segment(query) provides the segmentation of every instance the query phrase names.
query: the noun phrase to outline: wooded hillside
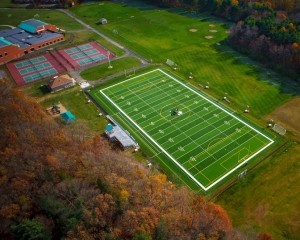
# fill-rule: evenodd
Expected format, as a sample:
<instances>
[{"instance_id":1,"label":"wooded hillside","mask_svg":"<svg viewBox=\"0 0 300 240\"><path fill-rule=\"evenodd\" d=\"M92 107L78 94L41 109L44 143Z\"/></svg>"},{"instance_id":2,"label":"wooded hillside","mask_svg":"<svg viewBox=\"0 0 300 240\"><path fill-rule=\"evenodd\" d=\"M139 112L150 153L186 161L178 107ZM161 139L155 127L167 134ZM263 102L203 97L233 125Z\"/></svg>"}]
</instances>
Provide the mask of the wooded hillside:
<instances>
[{"instance_id":1,"label":"wooded hillside","mask_svg":"<svg viewBox=\"0 0 300 240\"><path fill-rule=\"evenodd\" d=\"M105 140L100 135L88 140L83 140L83 133L73 124L71 133L44 113L43 109L32 99L2 81L0 81L0 117L1 121L0 130L1 137L0 148L1 161L0 166L0 239L67 239L71 240L82 239L88 240L93 239L239 239L240 235L234 232L226 212L219 206L200 197L196 197L184 189L168 181L164 174L153 174L142 164L137 163L126 157L120 152L112 151Z\"/></svg>"}]
</instances>

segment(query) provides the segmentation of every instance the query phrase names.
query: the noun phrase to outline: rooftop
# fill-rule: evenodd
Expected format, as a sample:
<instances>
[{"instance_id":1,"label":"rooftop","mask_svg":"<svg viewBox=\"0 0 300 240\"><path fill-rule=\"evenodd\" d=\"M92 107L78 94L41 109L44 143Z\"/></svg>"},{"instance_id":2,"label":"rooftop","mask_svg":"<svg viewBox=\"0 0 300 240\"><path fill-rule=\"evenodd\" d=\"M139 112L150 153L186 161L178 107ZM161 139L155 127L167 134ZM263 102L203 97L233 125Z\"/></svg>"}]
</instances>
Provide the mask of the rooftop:
<instances>
[{"instance_id":1,"label":"rooftop","mask_svg":"<svg viewBox=\"0 0 300 240\"><path fill-rule=\"evenodd\" d=\"M6 46L13 44L12 43L1 37L0 38L0 48Z\"/></svg>"},{"instance_id":2,"label":"rooftop","mask_svg":"<svg viewBox=\"0 0 300 240\"><path fill-rule=\"evenodd\" d=\"M37 28L43 26L48 25L48 24L39 20L35 19L31 19L23 21L22 21L20 25L18 27L22 29L31 33L35 33L37 30Z\"/></svg>"},{"instance_id":3,"label":"rooftop","mask_svg":"<svg viewBox=\"0 0 300 240\"><path fill-rule=\"evenodd\" d=\"M36 34L32 34L27 32L22 29L18 28L16 28L12 29L0 30L0 40L1 38L12 44L16 44L17 45L22 49L34 44L36 44L61 36L61 34L48 31L38 35ZM3 47L7 45L5 45L0 43L0 47Z\"/></svg>"},{"instance_id":4,"label":"rooftop","mask_svg":"<svg viewBox=\"0 0 300 240\"><path fill-rule=\"evenodd\" d=\"M107 135L108 135L110 139L112 139L114 138L118 140L124 148L128 148L133 147L137 145L135 141L133 140L131 136L118 126L117 125L112 127L114 128L110 131L107 131Z\"/></svg>"},{"instance_id":5,"label":"rooftop","mask_svg":"<svg viewBox=\"0 0 300 240\"><path fill-rule=\"evenodd\" d=\"M70 76L66 74L64 75L62 75L56 78L55 78L48 83L49 87L53 88L63 85L73 82L72 78L70 78Z\"/></svg>"}]
</instances>

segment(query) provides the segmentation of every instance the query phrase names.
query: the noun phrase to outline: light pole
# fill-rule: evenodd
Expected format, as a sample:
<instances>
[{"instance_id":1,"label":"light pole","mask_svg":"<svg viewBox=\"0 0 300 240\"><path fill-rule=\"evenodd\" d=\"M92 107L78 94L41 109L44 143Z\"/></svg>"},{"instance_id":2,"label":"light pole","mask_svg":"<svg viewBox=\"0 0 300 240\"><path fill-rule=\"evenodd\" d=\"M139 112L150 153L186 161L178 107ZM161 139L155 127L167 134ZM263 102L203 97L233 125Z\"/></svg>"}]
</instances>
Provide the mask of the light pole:
<instances>
[{"instance_id":1,"label":"light pole","mask_svg":"<svg viewBox=\"0 0 300 240\"><path fill-rule=\"evenodd\" d=\"M113 68L113 67L110 62L110 53L111 52L107 51L107 55L109 64L108 68L110 69Z\"/></svg>"}]
</instances>

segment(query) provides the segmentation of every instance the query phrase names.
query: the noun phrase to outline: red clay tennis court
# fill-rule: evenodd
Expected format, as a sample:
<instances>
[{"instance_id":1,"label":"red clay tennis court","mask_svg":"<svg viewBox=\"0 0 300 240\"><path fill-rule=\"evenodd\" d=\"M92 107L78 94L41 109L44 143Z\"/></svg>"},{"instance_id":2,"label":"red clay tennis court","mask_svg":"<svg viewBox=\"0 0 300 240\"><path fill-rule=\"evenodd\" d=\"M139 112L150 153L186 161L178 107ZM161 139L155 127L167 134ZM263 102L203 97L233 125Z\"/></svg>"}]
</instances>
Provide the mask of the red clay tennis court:
<instances>
[{"instance_id":1,"label":"red clay tennis court","mask_svg":"<svg viewBox=\"0 0 300 240\"><path fill-rule=\"evenodd\" d=\"M15 81L19 85L24 85L30 83L65 72L67 70L49 53L48 53L41 56L20 61L12 63L7 64L7 67Z\"/></svg>"},{"instance_id":2,"label":"red clay tennis court","mask_svg":"<svg viewBox=\"0 0 300 240\"><path fill-rule=\"evenodd\" d=\"M110 58L116 57L110 53L104 48L96 42L90 42L84 44L73 47L67 49L56 51L51 51L38 57L36 57L20 61L7 64L7 68L8 68L15 81L19 85L23 85L31 83L42 79L49 78L56 75L66 72L98 64L107 60L108 54Z\"/></svg>"}]
</instances>

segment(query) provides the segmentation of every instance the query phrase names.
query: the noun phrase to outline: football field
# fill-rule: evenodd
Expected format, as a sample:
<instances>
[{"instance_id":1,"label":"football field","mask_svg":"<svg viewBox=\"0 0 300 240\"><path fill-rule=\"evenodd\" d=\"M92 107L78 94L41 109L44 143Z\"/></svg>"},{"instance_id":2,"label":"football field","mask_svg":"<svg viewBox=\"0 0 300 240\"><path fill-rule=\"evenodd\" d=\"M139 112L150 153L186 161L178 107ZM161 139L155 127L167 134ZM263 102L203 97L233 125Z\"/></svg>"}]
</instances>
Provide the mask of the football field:
<instances>
[{"instance_id":1,"label":"football field","mask_svg":"<svg viewBox=\"0 0 300 240\"><path fill-rule=\"evenodd\" d=\"M146 148L147 152L153 159L158 161L163 168L177 176L191 188L196 189L200 187L206 191L235 171L239 174L238 169L271 145L274 141L264 133L260 132L258 127L248 121L243 120L234 112L198 89L184 82L160 69L156 69L110 86L92 90L90 94L98 104L102 106L122 127L130 132L141 146Z\"/></svg>"}]
</instances>

